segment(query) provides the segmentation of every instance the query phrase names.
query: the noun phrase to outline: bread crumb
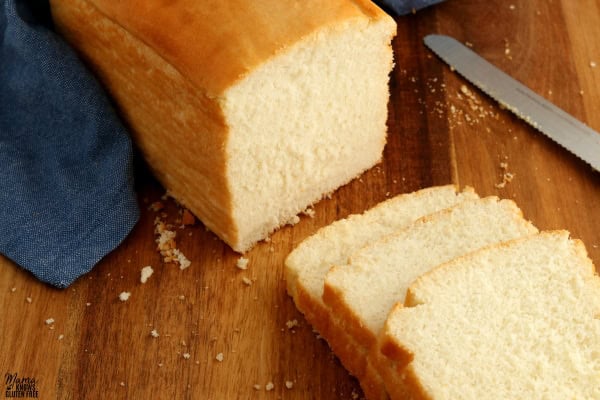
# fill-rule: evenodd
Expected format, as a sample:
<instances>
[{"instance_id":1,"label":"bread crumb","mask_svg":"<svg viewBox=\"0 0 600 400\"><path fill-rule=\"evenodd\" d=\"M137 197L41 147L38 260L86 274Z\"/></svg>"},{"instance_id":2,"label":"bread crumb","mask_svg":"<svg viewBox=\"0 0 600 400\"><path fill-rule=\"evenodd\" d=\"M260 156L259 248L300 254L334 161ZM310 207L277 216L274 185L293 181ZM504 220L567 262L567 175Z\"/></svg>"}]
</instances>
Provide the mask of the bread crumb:
<instances>
[{"instance_id":1,"label":"bread crumb","mask_svg":"<svg viewBox=\"0 0 600 400\"><path fill-rule=\"evenodd\" d=\"M292 329L292 328L300 326L297 320L298 319L293 319L295 320L289 320L286 322L286 326L288 329Z\"/></svg>"},{"instance_id":2,"label":"bread crumb","mask_svg":"<svg viewBox=\"0 0 600 400\"><path fill-rule=\"evenodd\" d=\"M60 340L62 340L64 337L64 335L62 334L60 334L57 339Z\"/></svg>"},{"instance_id":3,"label":"bread crumb","mask_svg":"<svg viewBox=\"0 0 600 400\"><path fill-rule=\"evenodd\" d=\"M261 385L257 384L254 384L253 386L254 390L258 390L257 391L261 389Z\"/></svg>"},{"instance_id":4,"label":"bread crumb","mask_svg":"<svg viewBox=\"0 0 600 400\"><path fill-rule=\"evenodd\" d=\"M55 320L53 318L49 318L45 320L45 324L47 325L51 325L54 324Z\"/></svg>"},{"instance_id":5,"label":"bread crumb","mask_svg":"<svg viewBox=\"0 0 600 400\"><path fill-rule=\"evenodd\" d=\"M152 211L157 212L163 209L164 208L164 204L162 202L158 201L154 202L147 208Z\"/></svg>"},{"instance_id":6,"label":"bread crumb","mask_svg":"<svg viewBox=\"0 0 600 400\"><path fill-rule=\"evenodd\" d=\"M12 287L11 289L11 293L12 291L13 293L16 291L16 287Z\"/></svg>"},{"instance_id":7,"label":"bread crumb","mask_svg":"<svg viewBox=\"0 0 600 400\"><path fill-rule=\"evenodd\" d=\"M124 387L125 386L125 382L121 381L123 382L120 382L120 386Z\"/></svg>"},{"instance_id":8,"label":"bread crumb","mask_svg":"<svg viewBox=\"0 0 600 400\"><path fill-rule=\"evenodd\" d=\"M154 338L158 338L160 336L156 329L153 329L150 333L150 335Z\"/></svg>"},{"instance_id":9,"label":"bread crumb","mask_svg":"<svg viewBox=\"0 0 600 400\"><path fill-rule=\"evenodd\" d=\"M285 387L288 389L292 389L294 384L293 383L292 381L286 381L285 383Z\"/></svg>"},{"instance_id":10,"label":"bread crumb","mask_svg":"<svg viewBox=\"0 0 600 400\"><path fill-rule=\"evenodd\" d=\"M184 208L182 215L181 223L185 226L194 225L196 221L195 217L194 216L189 210L185 209Z\"/></svg>"},{"instance_id":11,"label":"bread crumb","mask_svg":"<svg viewBox=\"0 0 600 400\"><path fill-rule=\"evenodd\" d=\"M291 217L287 224L291 225L295 225L300 222L300 217L299 219L298 215L293 215L295 216Z\"/></svg>"},{"instance_id":12,"label":"bread crumb","mask_svg":"<svg viewBox=\"0 0 600 400\"><path fill-rule=\"evenodd\" d=\"M121 292L118 297L119 297L119 300L123 301L123 302L128 300L130 298L131 294L130 292L124 292L126 291L122 292Z\"/></svg>"},{"instance_id":13,"label":"bread crumb","mask_svg":"<svg viewBox=\"0 0 600 400\"><path fill-rule=\"evenodd\" d=\"M31 297L27 297L26 300L27 303L32 303L32 298Z\"/></svg>"},{"instance_id":14,"label":"bread crumb","mask_svg":"<svg viewBox=\"0 0 600 400\"><path fill-rule=\"evenodd\" d=\"M265 386L265 390L268 391L270 391L274 389L274 384L272 382L268 382Z\"/></svg>"},{"instance_id":15,"label":"bread crumb","mask_svg":"<svg viewBox=\"0 0 600 400\"><path fill-rule=\"evenodd\" d=\"M242 277L242 279L243 283L247 285L247 286L251 286L253 282L252 281L252 280L246 277Z\"/></svg>"},{"instance_id":16,"label":"bread crumb","mask_svg":"<svg viewBox=\"0 0 600 400\"><path fill-rule=\"evenodd\" d=\"M91 304L92 303L88 302L86 304L87 307L91 306Z\"/></svg>"},{"instance_id":17,"label":"bread crumb","mask_svg":"<svg viewBox=\"0 0 600 400\"><path fill-rule=\"evenodd\" d=\"M191 261L178 249L173 249L173 251L178 261L180 270L184 270L188 268L191 264Z\"/></svg>"},{"instance_id":18,"label":"bread crumb","mask_svg":"<svg viewBox=\"0 0 600 400\"><path fill-rule=\"evenodd\" d=\"M591 68L595 68L597 65L598 64L594 61L590 61L590 66Z\"/></svg>"},{"instance_id":19,"label":"bread crumb","mask_svg":"<svg viewBox=\"0 0 600 400\"><path fill-rule=\"evenodd\" d=\"M146 266L141 269L140 283L146 283L149 277L153 274L154 270L153 270L152 266Z\"/></svg>"},{"instance_id":20,"label":"bread crumb","mask_svg":"<svg viewBox=\"0 0 600 400\"><path fill-rule=\"evenodd\" d=\"M236 266L238 269L245 270L247 269L249 261L247 258L241 257L237 260L236 265Z\"/></svg>"},{"instance_id":21,"label":"bread crumb","mask_svg":"<svg viewBox=\"0 0 600 400\"><path fill-rule=\"evenodd\" d=\"M309 207L310 208L306 208L303 212L303 214L309 216L307 217L314 218L315 216L315 211L314 209Z\"/></svg>"},{"instance_id":22,"label":"bread crumb","mask_svg":"<svg viewBox=\"0 0 600 400\"><path fill-rule=\"evenodd\" d=\"M187 360L188 358L189 360L191 356L190 353L185 353L181 356L183 356L183 358Z\"/></svg>"},{"instance_id":23,"label":"bread crumb","mask_svg":"<svg viewBox=\"0 0 600 400\"><path fill-rule=\"evenodd\" d=\"M503 171L502 181L499 183L495 184L495 187L500 189L503 188L514 179L515 174L507 171L509 165L505 162L500 162L500 167Z\"/></svg>"},{"instance_id":24,"label":"bread crumb","mask_svg":"<svg viewBox=\"0 0 600 400\"><path fill-rule=\"evenodd\" d=\"M163 263L172 263L179 264L180 269L183 270L189 267L191 263L180 250L176 248L175 237L176 239L176 232L169 230L164 222L158 217L154 219L155 231L155 235L157 235L156 241L158 250L163 258Z\"/></svg>"},{"instance_id":25,"label":"bread crumb","mask_svg":"<svg viewBox=\"0 0 600 400\"><path fill-rule=\"evenodd\" d=\"M224 356L223 353L218 353L215 358L217 361L222 362L224 360Z\"/></svg>"},{"instance_id":26,"label":"bread crumb","mask_svg":"<svg viewBox=\"0 0 600 400\"><path fill-rule=\"evenodd\" d=\"M184 295L180 295L179 294L178 299L183 301L184 299L185 301L185 296Z\"/></svg>"}]
</instances>

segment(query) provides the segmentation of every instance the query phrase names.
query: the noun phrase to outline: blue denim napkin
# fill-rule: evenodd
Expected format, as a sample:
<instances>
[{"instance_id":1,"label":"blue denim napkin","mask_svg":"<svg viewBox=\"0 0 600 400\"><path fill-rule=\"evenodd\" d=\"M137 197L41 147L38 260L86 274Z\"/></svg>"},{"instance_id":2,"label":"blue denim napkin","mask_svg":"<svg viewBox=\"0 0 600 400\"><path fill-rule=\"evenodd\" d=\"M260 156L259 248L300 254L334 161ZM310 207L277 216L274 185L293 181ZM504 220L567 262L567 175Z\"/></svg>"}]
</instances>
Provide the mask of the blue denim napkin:
<instances>
[{"instance_id":1,"label":"blue denim napkin","mask_svg":"<svg viewBox=\"0 0 600 400\"><path fill-rule=\"evenodd\" d=\"M121 243L137 221L139 213L133 186L132 147L129 137L102 89L73 52L51 29L51 20L47 1L2 0L0 12L0 252L45 282L62 289L87 272L103 257Z\"/></svg>"},{"instance_id":2,"label":"blue denim napkin","mask_svg":"<svg viewBox=\"0 0 600 400\"><path fill-rule=\"evenodd\" d=\"M416 11L434 4L442 2L444 0L375 0L376 4L377 3L385 9L391 11L392 14L401 15L408 14L412 12Z\"/></svg>"}]
</instances>

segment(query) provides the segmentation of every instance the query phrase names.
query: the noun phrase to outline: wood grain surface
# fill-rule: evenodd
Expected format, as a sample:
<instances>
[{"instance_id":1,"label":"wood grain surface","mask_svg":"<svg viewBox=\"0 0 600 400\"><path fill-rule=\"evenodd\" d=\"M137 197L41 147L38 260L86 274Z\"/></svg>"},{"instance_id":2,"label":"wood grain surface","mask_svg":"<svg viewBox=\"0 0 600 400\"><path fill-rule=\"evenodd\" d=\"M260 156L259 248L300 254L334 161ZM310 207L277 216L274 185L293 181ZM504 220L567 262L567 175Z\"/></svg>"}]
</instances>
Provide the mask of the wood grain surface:
<instances>
[{"instance_id":1,"label":"wood grain surface","mask_svg":"<svg viewBox=\"0 0 600 400\"><path fill-rule=\"evenodd\" d=\"M600 266L600 174L497 105L450 70L424 47L421 40L428 33L446 33L469 45L488 60L595 129L600 131L600 0L527 0L506 1L452 0L398 19L398 35L394 42L396 65L390 80L389 136L382 163L316 205L314 218L303 216L297 225L281 229L246 255L250 264L245 272L235 267L238 256L200 224L177 229L177 246L193 262L187 270L163 264L156 250L153 220L164 211L163 219L179 226L180 210L172 200L164 201L165 209L158 213L148 208L165 193L139 161L136 176L142 217L130 236L87 275L65 290L57 290L40 283L6 259L0 259L0 372L35 378L40 399L165 399L349 399L362 397L358 383L344 370L323 340L319 340L286 293L282 262L295 245L322 226L353 213L359 213L391 196L434 185L451 183L473 186L480 194L514 199L529 219L541 229L566 229L584 242L595 265ZM155 271L146 284L140 283L140 269L150 264ZM117 298L122 291L132 292L126 303ZM252 285L244 284L243 277L251 279ZM151 337L154 328L160 336ZM274 389L265 390L270 381Z\"/></svg>"}]
</instances>

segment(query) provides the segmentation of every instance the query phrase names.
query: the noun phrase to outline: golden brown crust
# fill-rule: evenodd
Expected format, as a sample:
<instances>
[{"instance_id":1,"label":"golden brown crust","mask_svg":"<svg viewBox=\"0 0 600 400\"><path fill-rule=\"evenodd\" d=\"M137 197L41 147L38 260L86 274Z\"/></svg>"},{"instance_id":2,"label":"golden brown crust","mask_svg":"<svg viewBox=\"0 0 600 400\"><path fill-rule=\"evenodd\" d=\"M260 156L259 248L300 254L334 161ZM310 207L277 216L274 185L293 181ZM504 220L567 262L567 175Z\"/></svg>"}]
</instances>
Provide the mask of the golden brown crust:
<instances>
[{"instance_id":1,"label":"golden brown crust","mask_svg":"<svg viewBox=\"0 0 600 400\"><path fill-rule=\"evenodd\" d=\"M356 314L352 307L349 306L345 300L345 292L340 290L337 287L329 285L325 280L323 295L323 301L330 308L332 313L338 316L344 327L357 342L365 348L370 348L376 344L377 338L374 333L365 326L359 315ZM329 271L333 271L338 268L344 267L333 266Z\"/></svg>"},{"instance_id":2,"label":"golden brown crust","mask_svg":"<svg viewBox=\"0 0 600 400\"><path fill-rule=\"evenodd\" d=\"M177 188L177 192L172 194L203 221L208 228L215 231L229 244L237 243L237 233L231 217L231 200L226 190L225 155L222 149L227 139L227 131L222 113L217 103L199 92L175 69L129 33L103 16L90 2L83 0L51 0L54 22L61 32L80 52L84 59L91 64L106 87L119 105L130 127L136 142L158 179L166 188ZM202 192L196 189L203 186Z\"/></svg>"},{"instance_id":3,"label":"golden brown crust","mask_svg":"<svg viewBox=\"0 0 600 400\"><path fill-rule=\"evenodd\" d=\"M358 378L364 375L366 363L366 354L360 354L359 348L351 336L338 326L329 313L329 311L323 304L313 301L313 297L300 286L298 286L296 304L297 308L304 314L305 318L322 337L326 340L330 347L350 374Z\"/></svg>"},{"instance_id":4,"label":"golden brown crust","mask_svg":"<svg viewBox=\"0 0 600 400\"><path fill-rule=\"evenodd\" d=\"M358 379L366 398L370 400L385 400L389 398L386 391L382 378L373 367L367 365L367 357L366 350L349 335L344 328L331 317L329 309L321 303L315 302L313 297L307 293L300 284L296 289L297 296L295 300L297 308L304 314L305 318L321 336L325 339L332 350L349 373Z\"/></svg>"},{"instance_id":5,"label":"golden brown crust","mask_svg":"<svg viewBox=\"0 0 600 400\"><path fill-rule=\"evenodd\" d=\"M305 0L301 2L286 2L278 0L266 0L255 2L243 0L210 1L183 0L166 2L162 0L130 0L126 1L104 0L85 0L93 4L108 18L124 28L174 66L210 97L218 96L250 71L280 51L325 26L333 26L353 18L390 18L385 13L365 0L350 1L346 0Z\"/></svg>"},{"instance_id":6,"label":"golden brown crust","mask_svg":"<svg viewBox=\"0 0 600 400\"><path fill-rule=\"evenodd\" d=\"M364 375L359 380L360 385L362 389L366 399L371 400L388 400L390 397L387 392L382 378L377 371L372 365L367 364Z\"/></svg>"}]
</instances>

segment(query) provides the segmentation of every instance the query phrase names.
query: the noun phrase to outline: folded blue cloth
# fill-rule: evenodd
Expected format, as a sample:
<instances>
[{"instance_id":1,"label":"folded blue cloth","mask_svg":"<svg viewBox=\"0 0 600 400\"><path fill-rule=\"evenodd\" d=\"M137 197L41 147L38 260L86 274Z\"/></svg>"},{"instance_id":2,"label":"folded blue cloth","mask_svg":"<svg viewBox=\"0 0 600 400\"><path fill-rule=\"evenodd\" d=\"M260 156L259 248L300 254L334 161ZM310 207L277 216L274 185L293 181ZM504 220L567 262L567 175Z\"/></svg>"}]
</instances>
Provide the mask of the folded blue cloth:
<instances>
[{"instance_id":1,"label":"folded blue cloth","mask_svg":"<svg viewBox=\"0 0 600 400\"><path fill-rule=\"evenodd\" d=\"M401 15L405 15L429 6L434 4L442 2L444 0L375 0L376 4L377 3L392 14Z\"/></svg>"},{"instance_id":2,"label":"folded blue cloth","mask_svg":"<svg viewBox=\"0 0 600 400\"><path fill-rule=\"evenodd\" d=\"M45 282L63 288L88 271L103 257L122 242L137 220L139 212L133 186L132 147L130 139L102 89L74 53L53 31L47 1L2 0L0 12L0 252Z\"/></svg>"}]
</instances>

